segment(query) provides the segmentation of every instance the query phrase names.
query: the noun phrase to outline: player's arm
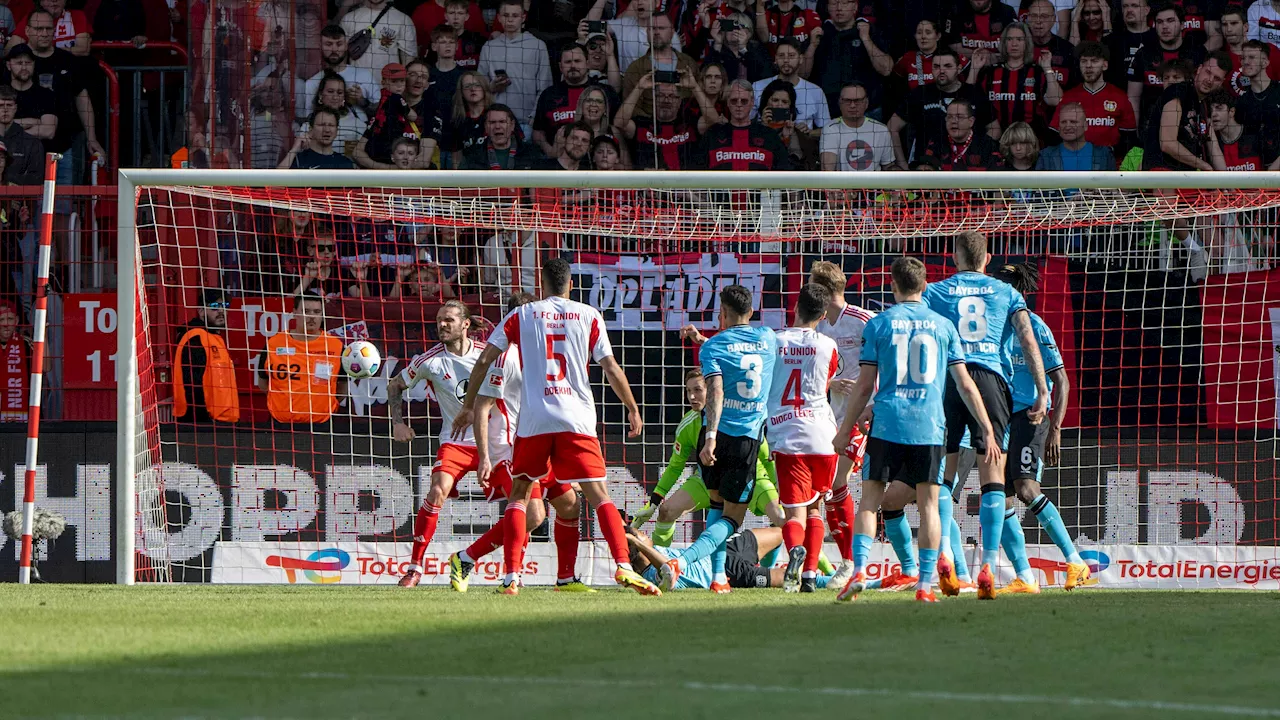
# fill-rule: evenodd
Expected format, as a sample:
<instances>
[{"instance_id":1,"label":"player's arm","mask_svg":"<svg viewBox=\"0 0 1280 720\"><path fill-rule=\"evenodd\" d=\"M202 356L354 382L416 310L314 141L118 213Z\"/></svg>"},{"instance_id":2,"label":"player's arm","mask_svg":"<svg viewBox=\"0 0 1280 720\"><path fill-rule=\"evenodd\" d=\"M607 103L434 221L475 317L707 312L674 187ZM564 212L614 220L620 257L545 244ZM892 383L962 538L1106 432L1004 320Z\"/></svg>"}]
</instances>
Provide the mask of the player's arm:
<instances>
[{"instance_id":1,"label":"player's arm","mask_svg":"<svg viewBox=\"0 0 1280 720\"><path fill-rule=\"evenodd\" d=\"M1060 462L1061 430L1067 410L1070 387L1070 381L1064 367L1059 367L1049 373L1054 384L1052 394L1053 408L1050 420L1050 426L1045 448L1045 463L1049 466L1056 466Z\"/></svg>"},{"instance_id":2,"label":"player's arm","mask_svg":"<svg viewBox=\"0 0 1280 720\"><path fill-rule=\"evenodd\" d=\"M417 436L413 429L404 421L404 407L403 394L408 387L401 375L397 374L387 382L387 402L392 425L393 438L400 442L410 442Z\"/></svg>"},{"instance_id":3,"label":"player's arm","mask_svg":"<svg viewBox=\"0 0 1280 720\"><path fill-rule=\"evenodd\" d=\"M833 441L833 445L838 455L846 449L840 445L852 434L853 428L869 402L874 392L879 368L873 363L861 363L859 376L852 390L847 396L845 418Z\"/></svg>"},{"instance_id":4,"label":"player's arm","mask_svg":"<svg viewBox=\"0 0 1280 720\"><path fill-rule=\"evenodd\" d=\"M1022 349L1027 369L1035 383L1037 392L1036 401L1029 410L1028 415L1033 424L1037 424L1044 419L1049 396L1049 390L1045 376L1043 360L1030 318L1030 312L1024 308L1014 313L1012 320Z\"/></svg>"},{"instance_id":5,"label":"player's arm","mask_svg":"<svg viewBox=\"0 0 1280 720\"><path fill-rule=\"evenodd\" d=\"M716 440L723 407L723 378L719 373L705 378L707 389L707 399L704 407L705 429L702 449L700 453L700 459L703 464L709 466L714 464Z\"/></svg>"},{"instance_id":6,"label":"player's arm","mask_svg":"<svg viewBox=\"0 0 1280 720\"><path fill-rule=\"evenodd\" d=\"M656 568L661 568L668 562L670 558L654 548L651 543L632 533L628 533L627 536L628 543L633 547L652 565Z\"/></svg>"},{"instance_id":7,"label":"player's arm","mask_svg":"<svg viewBox=\"0 0 1280 720\"><path fill-rule=\"evenodd\" d=\"M626 376L616 360L611 354L600 359L599 363L611 388L619 398L626 409L630 426L627 438L637 438L643 431L643 420Z\"/></svg>"},{"instance_id":8,"label":"player's arm","mask_svg":"<svg viewBox=\"0 0 1280 720\"><path fill-rule=\"evenodd\" d=\"M1179 142L1178 137L1182 113L1182 102L1176 98L1165 104L1160 120L1159 148L1166 156L1178 162L1196 169L1210 171L1214 169L1212 165L1187 149Z\"/></svg>"},{"instance_id":9,"label":"player's arm","mask_svg":"<svg viewBox=\"0 0 1280 720\"><path fill-rule=\"evenodd\" d=\"M655 489L650 497L650 502L656 507L669 493L681 476L687 464L690 453L697 443L697 435L700 428L697 423L682 424L682 429L677 435L673 444L671 455Z\"/></svg>"},{"instance_id":10,"label":"player's arm","mask_svg":"<svg viewBox=\"0 0 1280 720\"><path fill-rule=\"evenodd\" d=\"M474 432L478 459L477 478L482 484L487 482L492 469L491 459L489 453L489 435L488 420L496 399L488 395L482 394L477 397L475 405Z\"/></svg>"},{"instance_id":11,"label":"player's arm","mask_svg":"<svg viewBox=\"0 0 1280 720\"><path fill-rule=\"evenodd\" d=\"M994 463L999 460L1001 453L1000 442L995 438L995 434L979 391L968 372L964 362L954 362L949 367L952 377L963 400L971 415L979 421L985 438L986 458L989 463Z\"/></svg>"},{"instance_id":12,"label":"player's arm","mask_svg":"<svg viewBox=\"0 0 1280 720\"><path fill-rule=\"evenodd\" d=\"M465 432L475 421L475 403L479 390L484 383L491 366L505 351L505 347L500 348L490 342L485 348L476 362L469 379L467 391L460 410L454 420L452 435L454 439L459 439L465 436Z\"/></svg>"}]
</instances>

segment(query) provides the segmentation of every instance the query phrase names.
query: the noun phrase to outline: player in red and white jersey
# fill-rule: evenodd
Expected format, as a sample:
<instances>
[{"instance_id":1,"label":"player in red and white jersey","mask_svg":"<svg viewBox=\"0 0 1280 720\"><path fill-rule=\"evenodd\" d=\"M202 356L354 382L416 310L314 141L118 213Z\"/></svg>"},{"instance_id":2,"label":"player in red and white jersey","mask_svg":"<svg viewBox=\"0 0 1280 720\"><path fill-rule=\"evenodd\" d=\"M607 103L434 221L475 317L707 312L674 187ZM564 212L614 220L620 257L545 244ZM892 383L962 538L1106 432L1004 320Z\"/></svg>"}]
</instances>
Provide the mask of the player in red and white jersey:
<instances>
[{"instance_id":1,"label":"player in red and white jersey","mask_svg":"<svg viewBox=\"0 0 1280 720\"><path fill-rule=\"evenodd\" d=\"M842 423L848 390L858 378L863 329L875 313L845 302L844 295L847 279L840 267L828 261L819 261L812 265L809 281L824 286L831 294L824 319L817 326L817 332L834 340L840 357L838 371L832 383L831 403L837 423ZM855 429L839 459L830 497L826 500L826 518L828 526L841 554L842 562L833 578L847 583L854 571L852 544L856 509L848 487L850 474L861 469L866 439L856 424Z\"/></svg>"},{"instance_id":2,"label":"player in red and white jersey","mask_svg":"<svg viewBox=\"0 0 1280 720\"><path fill-rule=\"evenodd\" d=\"M414 587L420 582L425 552L435 533L441 508L448 497L457 497L456 484L465 474L476 470L478 458L473 437L469 430L454 437L453 424L462 404L472 370L486 343L472 341L468 335L471 323L469 308L458 300L449 300L437 312L437 332L441 343L412 359L402 372L388 382L387 391L394 440L409 444L417 435L404 418L403 392L425 381L430 397L434 398L443 418L435 464L432 469L431 486L415 516L411 564L399 583L400 587Z\"/></svg>"},{"instance_id":3,"label":"player in red and white jersey","mask_svg":"<svg viewBox=\"0 0 1280 720\"><path fill-rule=\"evenodd\" d=\"M569 263L558 258L546 262L541 271L544 299L516 308L495 328L472 373L472 379L453 429L455 436L466 432L474 421L475 400L489 367L511 346L518 347L523 380L518 423L513 448L512 489L505 517L507 546L514 549L511 567L520 567L525 531L525 517L533 483L553 471L559 484L579 483L588 502L596 509L597 522L618 565L614 580L645 595L660 595L657 587L630 568L628 547L622 519L607 490L605 464L596 430L597 417L587 364L595 361L626 408L630 427L629 437L639 437L644 424L626 376L614 358L603 318L593 307L568 299L572 286ZM503 591L509 595L519 592L515 575L504 577Z\"/></svg>"},{"instance_id":4,"label":"player in red and white jersey","mask_svg":"<svg viewBox=\"0 0 1280 720\"><path fill-rule=\"evenodd\" d=\"M817 569L825 532L818 503L831 491L839 458L833 444L838 428L828 397L829 384L839 370L840 357L835 340L816 331L830 301L832 293L823 286L811 282L801 289L794 309L795 325L777 333L778 357L774 367L769 402L768 438L777 469L780 500L787 517L782 532L788 552L788 562L783 584L784 592L816 592Z\"/></svg>"},{"instance_id":5,"label":"player in red and white jersey","mask_svg":"<svg viewBox=\"0 0 1280 720\"><path fill-rule=\"evenodd\" d=\"M510 469L512 450L519 413L522 381L518 346L511 345L491 366L476 398L474 431L479 460L477 474L488 500L492 502L510 497L512 483ZM558 559L558 575L556 590L562 592L596 592L576 578L575 571L579 540L580 508L574 486L556 483L553 475L547 475L531 488L531 500L547 499L555 509L554 536ZM504 545L505 524L500 520L466 549L449 556L450 583L454 590L466 592L474 565L482 557ZM526 530L530 531L542 524L547 516L542 502L531 502L526 509ZM508 312L535 299L530 293L519 292L508 300ZM509 550L504 555L508 573L520 574L521 568L512 564Z\"/></svg>"}]
</instances>

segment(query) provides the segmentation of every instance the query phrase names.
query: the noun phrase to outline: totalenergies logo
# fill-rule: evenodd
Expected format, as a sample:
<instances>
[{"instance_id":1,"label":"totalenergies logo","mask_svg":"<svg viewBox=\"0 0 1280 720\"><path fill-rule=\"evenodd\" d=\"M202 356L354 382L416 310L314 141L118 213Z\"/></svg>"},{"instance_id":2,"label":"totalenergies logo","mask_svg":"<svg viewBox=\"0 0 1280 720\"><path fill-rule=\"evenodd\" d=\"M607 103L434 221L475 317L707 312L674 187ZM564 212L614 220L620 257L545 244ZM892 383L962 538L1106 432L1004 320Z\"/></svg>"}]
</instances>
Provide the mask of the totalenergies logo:
<instances>
[{"instance_id":1,"label":"totalenergies logo","mask_svg":"<svg viewBox=\"0 0 1280 720\"><path fill-rule=\"evenodd\" d=\"M1055 585L1062 584L1058 581L1057 574L1062 573L1062 581L1065 582L1065 574L1067 570L1067 563L1063 561L1056 561L1039 558L1027 558L1031 567L1042 572L1046 580L1045 585ZM1095 550L1085 550L1080 552L1081 557L1091 570L1092 577L1083 584L1087 586L1097 584L1099 575L1111 565L1111 559L1106 553Z\"/></svg>"},{"instance_id":2,"label":"totalenergies logo","mask_svg":"<svg viewBox=\"0 0 1280 720\"><path fill-rule=\"evenodd\" d=\"M288 582L292 584L297 581L297 571L301 570L309 582L320 584L338 583L341 579L341 570L349 566L351 558L348 552L336 548L315 551L305 559L273 555L266 558L266 564L271 567L278 567L284 570Z\"/></svg>"}]
</instances>

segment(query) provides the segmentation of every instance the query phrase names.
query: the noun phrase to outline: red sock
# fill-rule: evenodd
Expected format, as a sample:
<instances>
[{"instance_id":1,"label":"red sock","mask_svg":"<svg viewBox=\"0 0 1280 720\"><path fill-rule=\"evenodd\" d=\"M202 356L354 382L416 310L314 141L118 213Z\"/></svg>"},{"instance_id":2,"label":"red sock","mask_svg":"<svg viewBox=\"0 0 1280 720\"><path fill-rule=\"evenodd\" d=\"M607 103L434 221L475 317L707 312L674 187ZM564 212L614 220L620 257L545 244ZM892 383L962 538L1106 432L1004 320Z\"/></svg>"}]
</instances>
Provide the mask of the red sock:
<instances>
[{"instance_id":1,"label":"red sock","mask_svg":"<svg viewBox=\"0 0 1280 720\"><path fill-rule=\"evenodd\" d=\"M413 541L411 562L419 567L423 566L426 550L433 537L437 527L440 508L424 501L415 518L413 533Z\"/></svg>"},{"instance_id":2,"label":"red sock","mask_svg":"<svg viewBox=\"0 0 1280 720\"><path fill-rule=\"evenodd\" d=\"M596 509L596 516L598 525L607 542L615 562L621 565L629 563L629 550L621 517L613 502L609 501L599 505Z\"/></svg>"},{"instance_id":3,"label":"red sock","mask_svg":"<svg viewBox=\"0 0 1280 720\"><path fill-rule=\"evenodd\" d=\"M804 546L807 553L803 568L803 572L813 572L817 570L825 533L822 519L816 515L808 515L804 536Z\"/></svg>"},{"instance_id":4,"label":"red sock","mask_svg":"<svg viewBox=\"0 0 1280 720\"><path fill-rule=\"evenodd\" d=\"M788 551L792 548L800 545L805 544L805 526L799 520L788 520L782 528L782 533L785 546Z\"/></svg>"},{"instance_id":5,"label":"red sock","mask_svg":"<svg viewBox=\"0 0 1280 720\"><path fill-rule=\"evenodd\" d=\"M500 518L495 524L464 551L468 558L473 562L477 561L502 546L505 534L504 519Z\"/></svg>"},{"instance_id":6,"label":"red sock","mask_svg":"<svg viewBox=\"0 0 1280 720\"><path fill-rule=\"evenodd\" d=\"M554 541L557 549L558 567L558 580L570 580L576 578L576 563L580 537L579 518L567 519L556 517L554 524Z\"/></svg>"},{"instance_id":7,"label":"red sock","mask_svg":"<svg viewBox=\"0 0 1280 720\"><path fill-rule=\"evenodd\" d=\"M834 491L831 499L827 501L827 523L836 544L843 560L853 561L852 547L855 507L846 485Z\"/></svg>"},{"instance_id":8,"label":"red sock","mask_svg":"<svg viewBox=\"0 0 1280 720\"><path fill-rule=\"evenodd\" d=\"M526 518L526 506L520 502L509 502L501 522L505 526L504 541L504 555L505 573L510 574L519 574L522 568L525 545L527 539Z\"/></svg>"}]
</instances>

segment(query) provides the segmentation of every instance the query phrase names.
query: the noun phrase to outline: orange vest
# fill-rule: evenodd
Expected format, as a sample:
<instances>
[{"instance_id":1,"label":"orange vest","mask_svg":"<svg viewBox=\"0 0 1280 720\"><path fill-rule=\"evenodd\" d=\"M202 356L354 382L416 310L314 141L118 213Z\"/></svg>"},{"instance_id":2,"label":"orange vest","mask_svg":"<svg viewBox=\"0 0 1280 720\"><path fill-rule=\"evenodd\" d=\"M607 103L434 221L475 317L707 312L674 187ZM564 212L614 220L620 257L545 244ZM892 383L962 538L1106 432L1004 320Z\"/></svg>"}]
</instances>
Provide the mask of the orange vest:
<instances>
[{"instance_id":1,"label":"orange vest","mask_svg":"<svg viewBox=\"0 0 1280 720\"><path fill-rule=\"evenodd\" d=\"M187 416L188 405L185 393L185 376L188 370L182 366L183 350L188 343L197 341L205 348L206 361L203 385L205 407L211 418L221 422L237 422L240 417L239 398L232 359L222 338L204 328L192 328L180 340L175 354L174 391L174 407L175 417Z\"/></svg>"},{"instance_id":2,"label":"orange vest","mask_svg":"<svg viewBox=\"0 0 1280 720\"><path fill-rule=\"evenodd\" d=\"M281 423L321 423L327 421L338 405L337 384L341 368L340 357L343 346L342 340L327 332L309 341L295 339L285 331L268 338L266 349L265 368L268 379L267 404L272 417Z\"/></svg>"}]
</instances>

